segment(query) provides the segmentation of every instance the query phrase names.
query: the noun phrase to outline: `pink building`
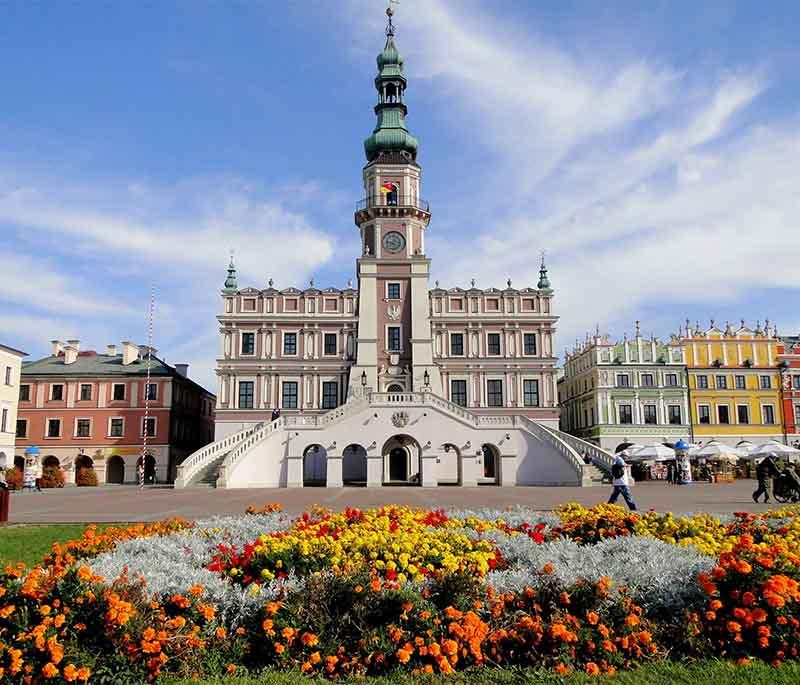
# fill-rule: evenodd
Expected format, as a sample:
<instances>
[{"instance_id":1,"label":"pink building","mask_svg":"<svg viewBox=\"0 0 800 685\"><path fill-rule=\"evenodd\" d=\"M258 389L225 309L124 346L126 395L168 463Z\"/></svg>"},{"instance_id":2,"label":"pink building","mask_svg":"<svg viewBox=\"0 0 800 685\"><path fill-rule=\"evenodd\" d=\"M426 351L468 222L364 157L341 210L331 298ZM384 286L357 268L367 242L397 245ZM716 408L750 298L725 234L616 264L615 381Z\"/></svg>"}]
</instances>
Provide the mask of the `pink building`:
<instances>
[{"instance_id":1,"label":"pink building","mask_svg":"<svg viewBox=\"0 0 800 685\"><path fill-rule=\"evenodd\" d=\"M177 474L176 486L212 481L226 487L327 485L334 488L351 481L377 486L387 483L443 484L590 483L597 474L559 431L553 336L558 318L544 260L536 287L476 288L429 288L430 261L424 241L433 215L422 193L417 140L407 131L404 64L395 44L390 12L385 47L378 57L376 127L364 144L367 163L362 172L364 199L357 203L354 220L362 243L356 261L357 284L337 287L275 288L239 287L235 266L231 261L222 293L222 312L218 317L221 339L215 442L187 459ZM600 459L611 458L587 443Z\"/></svg>"},{"instance_id":2,"label":"pink building","mask_svg":"<svg viewBox=\"0 0 800 685\"><path fill-rule=\"evenodd\" d=\"M187 377L188 365L170 366L158 358L153 349L148 362L148 348L124 341L120 348L110 344L104 354L91 350L81 351L79 340L54 341L51 356L22 364L19 409L16 428L16 463L20 463L26 448L35 444L40 448L43 464L61 466L67 483L74 483L76 470L82 466L93 467L100 483L135 483L146 435L147 441L146 482L168 482L173 479L176 466L186 456L213 439L215 396ZM145 399L149 409L145 418ZM147 379L148 365L150 370L149 385Z\"/></svg>"}]
</instances>

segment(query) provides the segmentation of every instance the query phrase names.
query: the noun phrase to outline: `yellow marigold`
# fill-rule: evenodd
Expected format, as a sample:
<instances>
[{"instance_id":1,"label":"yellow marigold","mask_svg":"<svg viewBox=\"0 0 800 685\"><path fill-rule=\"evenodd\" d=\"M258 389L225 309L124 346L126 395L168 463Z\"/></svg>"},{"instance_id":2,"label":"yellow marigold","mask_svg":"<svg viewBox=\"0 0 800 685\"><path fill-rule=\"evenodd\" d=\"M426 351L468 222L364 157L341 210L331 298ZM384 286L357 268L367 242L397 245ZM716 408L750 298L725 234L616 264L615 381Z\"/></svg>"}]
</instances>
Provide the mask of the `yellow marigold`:
<instances>
[{"instance_id":1,"label":"yellow marigold","mask_svg":"<svg viewBox=\"0 0 800 685\"><path fill-rule=\"evenodd\" d=\"M405 649L402 648L397 650L396 655L399 663L404 664L408 663L411 657L411 653Z\"/></svg>"},{"instance_id":2,"label":"yellow marigold","mask_svg":"<svg viewBox=\"0 0 800 685\"><path fill-rule=\"evenodd\" d=\"M600 669L596 663L592 662L588 662L585 666L585 670L587 674L591 676L595 676L600 674Z\"/></svg>"},{"instance_id":3,"label":"yellow marigold","mask_svg":"<svg viewBox=\"0 0 800 685\"><path fill-rule=\"evenodd\" d=\"M59 674L59 670L57 668L52 662L48 662L42 669L42 673L44 677L50 679L55 677Z\"/></svg>"}]
</instances>

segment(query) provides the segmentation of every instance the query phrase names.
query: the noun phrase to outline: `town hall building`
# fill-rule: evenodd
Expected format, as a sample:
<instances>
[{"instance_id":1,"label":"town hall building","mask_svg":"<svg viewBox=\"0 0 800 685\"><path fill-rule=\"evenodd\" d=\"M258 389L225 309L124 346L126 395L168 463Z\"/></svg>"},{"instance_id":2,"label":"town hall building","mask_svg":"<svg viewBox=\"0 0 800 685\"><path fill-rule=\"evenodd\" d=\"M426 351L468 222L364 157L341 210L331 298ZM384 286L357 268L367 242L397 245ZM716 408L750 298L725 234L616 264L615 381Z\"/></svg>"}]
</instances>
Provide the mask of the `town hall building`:
<instances>
[{"instance_id":1,"label":"town hall building","mask_svg":"<svg viewBox=\"0 0 800 685\"><path fill-rule=\"evenodd\" d=\"M179 468L177 487L209 483L221 487L280 487L405 484L438 485L592 484L600 473L583 460L588 453L603 464L610 456L598 448L560 432L553 339L558 319L547 269L542 258L537 287L476 288L429 287L431 261L426 252L426 235L432 220L432 209L422 197L419 143L406 127L406 80L403 60L396 46L390 8L385 47L377 58L377 126L364 143L363 196L353 216L362 242L356 262L357 283L343 287L279 287L270 280L266 288L240 286L232 259L222 293L222 312L218 317L222 345L217 367L218 387L215 442L187 458Z\"/></svg>"}]
</instances>

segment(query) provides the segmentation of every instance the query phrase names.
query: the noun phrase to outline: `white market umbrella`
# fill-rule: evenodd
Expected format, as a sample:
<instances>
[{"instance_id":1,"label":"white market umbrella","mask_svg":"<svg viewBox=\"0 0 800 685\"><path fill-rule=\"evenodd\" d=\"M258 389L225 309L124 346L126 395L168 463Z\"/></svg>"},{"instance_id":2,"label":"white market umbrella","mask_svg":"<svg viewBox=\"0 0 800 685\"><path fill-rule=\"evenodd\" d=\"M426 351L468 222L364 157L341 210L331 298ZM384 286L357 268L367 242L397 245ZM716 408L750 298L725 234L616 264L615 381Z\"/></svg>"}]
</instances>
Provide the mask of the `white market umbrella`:
<instances>
[{"instance_id":1,"label":"white market umbrella","mask_svg":"<svg viewBox=\"0 0 800 685\"><path fill-rule=\"evenodd\" d=\"M734 447L712 440L702 447L692 452L692 457L716 460L738 461L742 453Z\"/></svg>"},{"instance_id":2,"label":"white market umbrella","mask_svg":"<svg viewBox=\"0 0 800 685\"><path fill-rule=\"evenodd\" d=\"M786 459L790 461L800 459L800 450L773 440L756 446L748 453L747 457L753 459L759 459L764 458L770 454L774 454L780 458Z\"/></svg>"},{"instance_id":3,"label":"white market umbrella","mask_svg":"<svg viewBox=\"0 0 800 685\"><path fill-rule=\"evenodd\" d=\"M617 453L617 455L622 457L625 459L635 452L644 446L640 444L631 444L626 448Z\"/></svg>"},{"instance_id":4,"label":"white market umbrella","mask_svg":"<svg viewBox=\"0 0 800 685\"><path fill-rule=\"evenodd\" d=\"M631 452L628 456L631 461L643 461L648 460L665 461L675 459L675 454L674 450L660 443L655 443L640 447L640 448Z\"/></svg>"},{"instance_id":5,"label":"white market umbrella","mask_svg":"<svg viewBox=\"0 0 800 685\"><path fill-rule=\"evenodd\" d=\"M741 440L736 444L736 449L739 453L741 457L747 458L752 450L756 447L751 441L747 440Z\"/></svg>"}]
</instances>

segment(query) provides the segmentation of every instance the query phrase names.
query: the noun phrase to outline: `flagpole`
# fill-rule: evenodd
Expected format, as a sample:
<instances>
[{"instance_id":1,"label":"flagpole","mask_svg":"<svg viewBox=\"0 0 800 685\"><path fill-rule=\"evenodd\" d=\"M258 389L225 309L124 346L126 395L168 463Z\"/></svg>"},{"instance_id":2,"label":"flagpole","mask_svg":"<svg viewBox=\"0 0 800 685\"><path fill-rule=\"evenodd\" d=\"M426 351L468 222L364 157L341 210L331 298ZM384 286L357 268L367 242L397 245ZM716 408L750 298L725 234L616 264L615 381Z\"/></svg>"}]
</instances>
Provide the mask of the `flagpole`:
<instances>
[{"instance_id":1,"label":"flagpole","mask_svg":"<svg viewBox=\"0 0 800 685\"><path fill-rule=\"evenodd\" d=\"M141 467L139 470L139 491L143 490L145 482L146 463L148 436L148 425L150 402L150 395L149 391L151 376L151 367L154 323L155 295L155 285L152 283L150 298L148 318L148 342L146 378L146 382L144 391L145 401L145 410L143 426L143 442L141 460Z\"/></svg>"}]
</instances>

